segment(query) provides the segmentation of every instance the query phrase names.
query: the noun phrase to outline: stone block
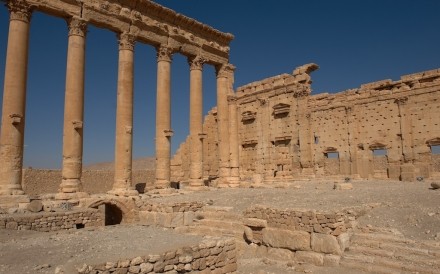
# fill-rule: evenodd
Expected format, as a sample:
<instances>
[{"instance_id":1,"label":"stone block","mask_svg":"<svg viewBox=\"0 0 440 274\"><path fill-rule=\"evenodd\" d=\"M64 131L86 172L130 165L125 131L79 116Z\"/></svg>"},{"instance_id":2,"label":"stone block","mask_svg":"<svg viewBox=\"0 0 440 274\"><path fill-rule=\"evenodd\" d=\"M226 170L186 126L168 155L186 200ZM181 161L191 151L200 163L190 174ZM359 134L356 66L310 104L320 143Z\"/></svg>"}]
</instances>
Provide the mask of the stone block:
<instances>
[{"instance_id":1,"label":"stone block","mask_svg":"<svg viewBox=\"0 0 440 274\"><path fill-rule=\"evenodd\" d=\"M338 255L342 254L340 246L336 237L331 235L318 233L312 233L311 238L311 249L316 252L330 254Z\"/></svg>"},{"instance_id":2,"label":"stone block","mask_svg":"<svg viewBox=\"0 0 440 274\"><path fill-rule=\"evenodd\" d=\"M176 228L175 227L183 226L184 224L184 219L183 212L176 212L172 213L168 213L171 215L171 220L170 227Z\"/></svg>"},{"instance_id":3,"label":"stone block","mask_svg":"<svg viewBox=\"0 0 440 274\"><path fill-rule=\"evenodd\" d=\"M268 248L266 257L273 260L284 261L290 261L294 260L295 254L295 253L287 249L277 248Z\"/></svg>"},{"instance_id":4,"label":"stone block","mask_svg":"<svg viewBox=\"0 0 440 274\"><path fill-rule=\"evenodd\" d=\"M304 231L293 231L280 229L270 228L266 228L262 230L263 236L263 243L268 246L273 247L282 248L286 248L294 251L299 250L305 251L310 249L310 234Z\"/></svg>"},{"instance_id":5,"label":"stone block","mask_svg":"<svg viewBox=\"0 0 440 274\"><path fill-rule=\"evenodd\" d=\"M188 211L183 213L183 225L185 226L189 226L193 225L195 217L195 212L191 211Z\"/></svg>"},{"instance_id":6,"label":"stone block","mask_svg":"<svg viewBox=\"0 0 440 274\"><path fill-rule=\"evenodd\" d=\"M440 189L440 182L432 182L431 185L432 188L435 189Z\"/></svg>"},{"instance_id":7,"label":"stone block","mask_svg":"<svg viewBox=\"0 0 440 274\"><path fill-rule=\"evenodd\" d=\"M303 262L308 263L319 266L323 266L324 262L324 254L310 251L297 251L295 255L295 261L299 262Z\"/></svg>"},{"instance_id":8,"label":"stone block","mask_svg":"<svg viewBox=\"0 0 440 274\"><path fill-rule=\"evenodd\" d=\"M343 252L349 247L350 243L351 233L346 232L341 234L337 237L338 243L340 247L341 252Z\"/></svg>"},{"instance_id":9,"label":"stone block","mask_svg":"<svg viewBox=\"0 0 440 274\"><path fill-rule=\"evenodd\" d=\"M139 214L139 220L141 224L148 225L156 225L156 212L140 211Z\"/></svg>"},{"instance_id":10,"label":"stone block","mask_svg":"<svg viewBox=\"0 0 440 274\"><path fill-rule=\"evenodd\" d=\"M6 229L17 230L18 228L18 223L14 221L10 221L12 222L7 222L6 225Z\"/></svg>"},{"instance_id":11,"label":"stone block","mask_svg":"<svg viewBox=\"0 0 440 274\"><path fill-rule=\"evenodd\" d=\"M252 227L263 228L267 227L267 221L263 219L251 218L246 218L244 221L244 225L249 226L247 227Z\"/></svg>"},{"instance_id":12,"label":"stone block","mask_svg":"<svg viewBox=\"0 0 440 274\"><path fill-rule=\"evenodd\" d=\"M334 185L334 189L337 190L351 190L353 189L353 185L350 183L335 183Z\"/></svg>"},{"instance_id":13,"label":"stone block","mask_svg":"<svg viewBox=\"0 0 440 274\"><path fill-rule=\"evenodd\" d=\"M339 266L340 261L341 257L337 255L329 254L325 254L323 258L323 264L324 266L328 266L332 267L335 266Z\"/></svg>"}]
</instances>

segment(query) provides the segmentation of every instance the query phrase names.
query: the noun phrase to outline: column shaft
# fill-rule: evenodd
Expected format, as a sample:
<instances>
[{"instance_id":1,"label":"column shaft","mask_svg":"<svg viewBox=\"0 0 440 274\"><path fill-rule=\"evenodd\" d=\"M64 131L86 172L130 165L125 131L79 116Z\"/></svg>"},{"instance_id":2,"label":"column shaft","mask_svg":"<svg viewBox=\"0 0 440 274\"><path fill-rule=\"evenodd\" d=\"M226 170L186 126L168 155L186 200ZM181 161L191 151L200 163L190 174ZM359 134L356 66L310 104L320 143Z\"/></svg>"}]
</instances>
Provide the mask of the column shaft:
<instances>
[{"instance_id":1,"label":"column shaft","mask_svg":"<svg viewBox=\"0 0 440 274\"><path fill-rule=\"evenodd\" d=\"M31 14L29 9L24 2L16 2L11 1L7 3L10 11L10 18L7 50L5 72L2 114L0 144L0 195L20 194L24 193L21 186L22 175L25 120L26 88L28 55L29 23Z\"/></svg>"},{"instance_id":2,"label":"column shaft","mask_svg":"<svg viewBox=\"0 0 440 274\"><path fill-rule=\"evenodd\" d=\"M231 176L230 183L234 185L234 186L238 186L239 182L239 152L238 131L238 127L237 106L237 102L236 98L234 93L234 95L230 95L228 99L229 103L229 128L230 140L229 138L230 146L230 158Z\"/></svg>"},{"instance_id":3,"label":"column shaft","mask_svg":"<svg viewBox=\"0 0 440 274\"><path fill-rule=\"evenodd\" d=\"M66 80L65 99L63 139L63 154L62 181L59 192L64 193L76 193L82 190L81 180L82 170L83 140L83 127L84 105L84 85L85 51L85 45L86 23L80 19L73 18L68 21L69 29L68 49L67 58Z\"/></svg>"},{"instance_id":4,"label":"column shaft","mask_svg":"<svg viewBox=\"0 0 440 274\"><path fill-rule=\"evenodd\" d=\"M202 139L203 127L203 106L202 83L202 78L203 60L199 57L189 60L190 66L190 187L198 187L203 186L203 143Z\"/></svg>"},{"instance_id":5,"label":"column shaft","mask_svg":"<svg viewBox=\"0 0 440 274\"><path fill-rule=\"evenodd\" d=\"M217 111L218 141L219 163L219 177L218 187L227 187L229 183L228 181L230 176L230 154L229 131L229 111L228 100L230 80L228 78L230 77L232 69L232 65L227 64L217 67Z\"/></svg>"},{"instance_id":6,"label":"column shaft","mask_svg":"<svg viewBox=\"0 0 440 274\"><path fill-rule=\"evenodd\" d=\"M113 187L109 193L111 194L128 196L137 195L138 193L132 185L132 141L133 119L133 64L135 36L125 32L119 35L119 52L118 73L117 96L116 127L115 152L115 175Z\"/></svg>"},{"instance_id":7,"label":"column shaft","mask_svg":"<svg viewBox=\"0 0 440 274\"><path fill-rule=\"evenodd\" d=\"M170 188L170 169L171 147L171 139L172 135L171 124L171 114L170 91L171 61L171 57L172 53L171 49L165 46L161 46L158 50L157 69L157 94L156 117L156 177L155 188Z\"/></svg>"}]
</instances>

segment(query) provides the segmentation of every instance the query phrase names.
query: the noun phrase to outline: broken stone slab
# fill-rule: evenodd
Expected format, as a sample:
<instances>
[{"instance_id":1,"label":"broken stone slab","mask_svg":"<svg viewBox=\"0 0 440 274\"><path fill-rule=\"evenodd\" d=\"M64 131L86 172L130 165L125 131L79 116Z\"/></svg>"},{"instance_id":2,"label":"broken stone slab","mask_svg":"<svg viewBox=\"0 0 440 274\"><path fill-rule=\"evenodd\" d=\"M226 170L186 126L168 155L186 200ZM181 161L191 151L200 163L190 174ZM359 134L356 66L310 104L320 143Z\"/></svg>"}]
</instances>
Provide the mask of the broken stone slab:
<instances>
[{"instance_id":1,"label":"broken stone slab","mask_svg":"<svg viewBox=\"0 0 440 274\"><path fill-rule=\"evenodd\" d=\"M28 210L35 213L43 210L43 204L41 200L32 200L27 206L27 210Z\"/></svg>"},{"instance_id":2,"label":"broken stone slab","mask_svg":"<svg viewBox=\"0 0 440 274\"><path fill-rule=\"evenodd\" d=\"M335 182L334 185L334 189L337 190L351 190L353 189L353 185L350 183L339 183Z\"/></svg>"}]
</instances>

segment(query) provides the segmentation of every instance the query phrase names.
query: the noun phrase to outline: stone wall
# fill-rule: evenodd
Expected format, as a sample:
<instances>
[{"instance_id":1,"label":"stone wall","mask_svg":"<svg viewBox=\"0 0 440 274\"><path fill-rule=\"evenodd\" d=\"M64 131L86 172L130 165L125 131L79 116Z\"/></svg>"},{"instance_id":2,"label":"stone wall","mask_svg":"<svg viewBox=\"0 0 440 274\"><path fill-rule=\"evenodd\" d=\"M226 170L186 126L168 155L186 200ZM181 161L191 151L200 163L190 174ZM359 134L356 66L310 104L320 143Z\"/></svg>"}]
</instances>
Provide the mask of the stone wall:
<instances>
[{"instance_id":1,"label":"stone wall","mask_svg":"<svg viewBox=\"0 0 440 274\"><path fill-rule=\"evenodd\" d=\"M130 259L123 259L118 261L97 265L84 265L77 273L207 273L232 273L237 270L237 266L236 262L237 258L235 241L232 239L225 239L213 238L203 240L200 244L166 252L159 254L140 256Z\"/></svg>"},{"instance_id":2,"label":"stone wall","mask_svg":"<svg viewBox=\"0 0 440 274\"><path fill-rule=\"evenodd\" d=\"M402 76L399 81L385 80L361 85L361 87L334 94L326 93L311 95L311 82L309 73L318 67L312 63L295 69L292 74L284 74L269 78L240 87L236 91L239 128L240 175L242 181L248 180L269 182L297 179L323 178L340 179L344 177L370 179L385 179L415 181L417 177L432 178L439 176L438 154L432 153L431 147L440 145L440 118L437 114L440 108L440 69ZM211 156L217 153L217 132L216 113L214 109L205 118L204 131L207 135L204 141L204 167L205 177L215 177L218 171L218 160ZM173 160L173 179L179 181L187 181L188 163L177 159L188 159L187 144L183 144ZM376 155L377 150L383 150L385 155Z\"/></svg>"},{"instance_id":3,"label":"stone wall","mask_svg":"<svg viewBox=\"0 0 440 274\"><path fill-rule=\"evenodd\" d=\"M250 243L256 244L261 250L255 253L265 256L268 255L273 258L278 256L280 260L288 261L291 260L307 262L317 265L321 265L332 266L339 265L340 257L348 246L352 229L356 218L358 214L356 210L346 210L339 212L318 212L314 210L294 210L296 209L283 210L259 206L257 206L246 210L244 214L245 234L246 240ZM268 252L268 249L271 254L264 254Z\"/></svg>"},{"instance_id":4,"label":"stone wall","mask_svg":"<svg viewBox=\"0 0 440 274\"><path fill-rule=\"evenodd\" d=\"M139 217L140 223L147 225L153 225L157 226L170 228L174 228L182 226L189 226L193 224L195 217L195 213L203 208L204 203L198 202L189 202L166 204L160 204L148 202L145 202L141 205L139 205Z\"/></svg>"},{"instance_id":5,"label":"stone wall","mask_svg":"<svg viewBox=\"0 0 440 274\"><path fill-rule=\"evenodd\" d=\"M33 230L43 232L62 230L74 229L91 226L102 226L104 220L101 211L92 209L88 209L84 210L78 210L62 212L52 212L50 213L46 212L23 214L8 214L0 215L0 229L27 230Z\"/></svg>"},{"instance_id":6,"label":"stone wall","mask_svg":"<svg viewBox=\"0 0 440 274\"><path fill-rule=\"evenodd\" d=\"M23 169L23 178L22 182L25 193L29 195L35 195L49 193L57 193L61 180L61 170ZM82 172L83 191L93 194L105 193L111 189L114 181L114 172L105 170L86 170ZM132 172L133 176L133 186L142 193L146 190L153 188L153 186L155 175L153 170L135 170Z\"/></svg>"}]
</instances>

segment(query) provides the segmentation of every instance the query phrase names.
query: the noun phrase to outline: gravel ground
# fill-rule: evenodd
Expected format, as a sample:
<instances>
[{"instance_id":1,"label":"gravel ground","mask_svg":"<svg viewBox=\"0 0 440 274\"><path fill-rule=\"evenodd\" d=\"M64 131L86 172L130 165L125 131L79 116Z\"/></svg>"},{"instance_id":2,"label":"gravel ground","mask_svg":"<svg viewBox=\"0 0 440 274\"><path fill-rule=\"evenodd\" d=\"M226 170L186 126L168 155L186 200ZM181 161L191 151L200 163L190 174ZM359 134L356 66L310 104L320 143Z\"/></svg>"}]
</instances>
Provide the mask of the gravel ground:
<instances>
[{"instance_id":1,"label":"gravel ground","mask_svg":"<svg viewBox=\"0 0 440 274\"><path fill-rule=\"evenodd\" d=\"M357 220L362 227L368 225L398 230L407 237L420 240L431 240L440 241L440 190L431 190L429 182L408 183L410 182L354 181L352 190L333 190L334 181L320 182L294 182L287 184L276 184L274 188L265 188L215 189L199 192L190 192L183 190L166 197L144 196L144 199L164 203L191 201L201 201L214 206L227 207L236 212L242 212L247 208L254 205L263 205L283 209L289 208L322 210L327 211L358 206L373 208ZM75 264L94 263L137 256L141 254L161 252L181 246L194 244L200 241L201 237L175 234L172 230L154 228L137 225L121 225L50 233L41 233L29 231L20 231L0 230L0 273L54 273L57 266L70 267ZM248 258L239 261L239 273L307 273L328 274L345 273L352 274L363 272L340 268L325 268L307 265L289 265L261 259Z\"/></svg>"}]
</instances>

